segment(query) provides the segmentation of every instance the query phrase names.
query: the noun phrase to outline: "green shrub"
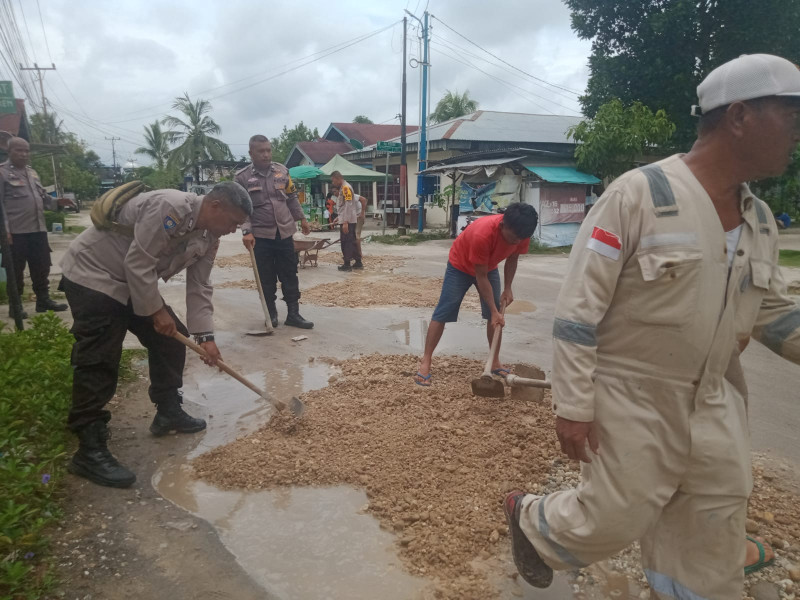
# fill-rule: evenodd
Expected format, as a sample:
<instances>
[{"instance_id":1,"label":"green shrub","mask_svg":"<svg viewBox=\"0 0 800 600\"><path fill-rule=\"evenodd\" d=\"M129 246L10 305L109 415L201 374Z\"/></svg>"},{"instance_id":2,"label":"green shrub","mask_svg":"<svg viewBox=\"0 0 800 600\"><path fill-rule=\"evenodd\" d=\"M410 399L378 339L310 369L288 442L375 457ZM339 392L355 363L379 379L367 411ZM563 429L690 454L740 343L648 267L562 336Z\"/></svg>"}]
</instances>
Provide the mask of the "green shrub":
<instances>
[{"instance_id":1,"label":"green shrub","mask_svg":"<svg viewBox=\"0 0 800 600\"><path fill-rule=\"evenodd\" d=\"M374 235L370 236L370 242L387 244L392 245L415 245L421 242L435 240L449 239L450 235L448 230L444 229L427 231L422 233L412 232L405 236L392 235Z\"/></svg>"},{"instance_id":2,"label":"green shrub","mask_svg":"<svg viewBox=\"0 0 800 600\"><path fill-rule=\"evenodd\" d=\"M66 215L64 212L44 211L44 215L46 227L46 229L48 232L52 231L52 223L62 223L62 229L65 223Z\"/></svg>"},{"instance_id":3,"label":"green shrub","mask_svg":"<svg viewBox=\"0 0 800 600\"><path fill-rule=\"evenodd\" d=\"M8 304L7 284L4 280L3 282L0 282L0 304Z\"/></svg>"},{"instance_id":4,"label":"green shrub","mask_svg":"<svg viewBox=\"0 0 800 600\"><path fill-rule=\"evenodd\" d=\"M31 329L6 334L0 329L0 558L0 598L39 598L53 583L47 554L48 540L43 531L59 517L59 504L70 436L65 426L65 418L70 404L72 377L70 354L73 339L67 328L57 316L51 313L35 316L31 321Z\"/></svg>"}]
</instances>

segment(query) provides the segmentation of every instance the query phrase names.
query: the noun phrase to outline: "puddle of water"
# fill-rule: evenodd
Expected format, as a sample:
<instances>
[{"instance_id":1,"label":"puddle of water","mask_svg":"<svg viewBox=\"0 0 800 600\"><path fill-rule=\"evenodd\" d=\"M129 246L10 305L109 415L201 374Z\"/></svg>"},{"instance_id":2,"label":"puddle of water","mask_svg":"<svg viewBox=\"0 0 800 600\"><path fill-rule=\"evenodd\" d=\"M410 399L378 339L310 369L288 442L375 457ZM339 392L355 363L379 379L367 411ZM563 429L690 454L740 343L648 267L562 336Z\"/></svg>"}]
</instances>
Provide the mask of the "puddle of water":
<instances>
[{"instance_id":1,"label":"puddle of water","mask_svg":"<svg viewBox=\"0 0 800 600\"><path fill-rule=\"evenodd\" d=\"M380 529L376 520L358 511L368 502L365 492L347 487L282 489L254 492L220 490L204 482L192 480L189 467L176 465L163 471L155 484L164 497L210 522L218 531L223 542L251 577L277 598L298 599L407 600L417 594L428 582L407 574L396 555L393 535Z\"/></svg>"},{"instance_id":2,"label":"puddle of water","mask_svg":"<svg viewBox=\"0 0 800 600\"><path fill-rule=\"evenodd\" d=\"M506 314L518 314L532 312L536 311L537 307L530 301L522 300L515 299L506 309Z\"/></svg>"},{"instance_id":3,"label":"puddle of water","mask_svg":"<svg viewBox=\"0 0 800 600\"><path fill-rule=\"evenodd\" d=\"M387 326L388 330L394 332L396 340L403 345L422 350L424 345L429 323L429 319L419 318Z\"/></svg>"},{"instance_id":4,"label":"puddle of water","mask_svg":"<svg viewBox=\"0 0 800 600\"><path fill-rule=\"evenodd\" d=\"M412 597L429 582L405 573L396 553L393 535L380 529L377 520L359 511L368 503L365 492L348 487L283 489L254 492L220 489L205 482L195 480L185 458L169 459L153 477L153 484L160 494L175 504L212 524L219 533L221 540L250 576L278 599L364 599L405 600ZM200 371L194 388L190 385L184 388L187 399L204 406L211 415L210 426L188 459L250 432L269 420L273 408L255 393L226 376ZM247 377L276 397L285 398L328 385L328 378L339 370L323 362L315 362L263 373L244 373Z\"/></svg>"}]
</instances>

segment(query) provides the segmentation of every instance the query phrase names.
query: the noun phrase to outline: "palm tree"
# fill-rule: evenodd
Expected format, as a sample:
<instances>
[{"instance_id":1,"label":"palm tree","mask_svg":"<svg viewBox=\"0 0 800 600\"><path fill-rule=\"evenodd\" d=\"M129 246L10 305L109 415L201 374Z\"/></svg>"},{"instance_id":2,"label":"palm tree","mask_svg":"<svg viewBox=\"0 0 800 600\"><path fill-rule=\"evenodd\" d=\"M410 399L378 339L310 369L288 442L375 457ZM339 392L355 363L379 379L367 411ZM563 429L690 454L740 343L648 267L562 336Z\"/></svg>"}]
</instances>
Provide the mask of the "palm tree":
<instances>
[{"instance_id":1,"label":"palm tree","mask_svg":"<svg viewBox=\"0 0 800 600\"><path fill-rule=\"evenodd\" d=\"M470 98L468 89L462 95L457 92L454 93L447 89L445 94L437 104L435 110L428 118L434 123L439 123L477 111L478 106L478 102Z\"/></svg>"},{"instance_id":2,"label":"palm tree","mask_svg":"<svg viewBox=\"0 0 800 600\"><path fill-rule=\"evenodd\" d=\"M180 111L186 120L173 116L168 116L161 120L163 124L173 129L163 132L167 142L181 144L170 151L167 166L183 169L192 168L196 183L200 181L200 162L204 160L232 160L233 156L227 144L212 136L220 133L221 129L211 117L206 114L211 110L211 103L206 100L199 100L193 103L186 92L183 97L176 98L172 108Z\"/></svg>"},{"instance_id":3,"label":"palm tree","mask_svg":"<svg viewBox=\"0 0 800 600\"><path fill-rule=\"evenodd\" d=\"M151 124L144 126L145 132L144 136L147 145L139 147L135 151L136 154L143 154L153 159L156 169L163 170L168 159L170 152L169 146L165 134L162 130L159 121L156 121Z\"/></svg>"}]
</instances>

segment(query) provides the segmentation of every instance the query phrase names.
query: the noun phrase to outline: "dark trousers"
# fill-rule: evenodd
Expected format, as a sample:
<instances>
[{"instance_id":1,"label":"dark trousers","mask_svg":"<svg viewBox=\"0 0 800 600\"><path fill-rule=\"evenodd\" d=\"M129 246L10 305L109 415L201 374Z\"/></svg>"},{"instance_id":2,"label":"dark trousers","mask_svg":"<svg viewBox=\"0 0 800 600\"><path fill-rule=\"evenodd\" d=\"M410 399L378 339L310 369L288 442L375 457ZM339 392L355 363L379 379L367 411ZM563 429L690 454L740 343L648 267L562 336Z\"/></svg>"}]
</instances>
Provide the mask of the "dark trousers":
<instances>
[{"instance_id":1,"label":"dark trousers","mask_svg":"<svg viewBox=\"0 0 800 600\"><path fill-rule=\"evenodd\" d=\"M18 292L22 296L24 284L24 272L26 264L29 268L33 290L39 300L43 300L49 297L49 278L51 263L50 250L46 232L37 232L24 234L12 234L11 257L13 261L13 265ZM3 267L7 266L7 259L4 255L1 263Z\"/></svg>"},{"instance_id":2,"label":"dark trousers","mask_svg":"<svg viewBox=\"0 0 800 600\"><path fill-rule=\"evenodd\" d=\"M297 272L297 258L292 237L280 239L280 235L277 231L275 239L256 237L255 242L254 253L265 300L273 305L276 299L277 283L280 280L284 301L288 304L298 302L300 298L299 283Z\"/></svg>"},{"instance_id":3,"label":"dark trousers","mask_svg":"<svg viewBox=\"0 0 800 600\"><path fill-rule=\"evenodd\" d=\"M106 295L63 278L62 283L74 320L71 331L76 340L72 348L73 386L72 405L68 418L68 427L76 430L99 419L109 422L110 414L104 407L116 391L123 342L127 331L133 332L148 352L150 381L149 396L155 404L179 399L186 354L185 345L174 339L155 332L151 318L135 315L130 302L126 306ZM168 306L167 308L181 333L188 336L188 330Z\"/></svg>"},{"instance_id":4,"label":"dark trousers","mask_svg":"<svg viewBox=\"0 0 800 600\"><path fill-rule=\"evenodd\" d=\"M343 229L340 226L340 238L344 262L348 263L352 260L361 261L362 257L357 243L356 230L357 223L348 223L348 233L344 233Z\"/></svg>"}]
</instances>

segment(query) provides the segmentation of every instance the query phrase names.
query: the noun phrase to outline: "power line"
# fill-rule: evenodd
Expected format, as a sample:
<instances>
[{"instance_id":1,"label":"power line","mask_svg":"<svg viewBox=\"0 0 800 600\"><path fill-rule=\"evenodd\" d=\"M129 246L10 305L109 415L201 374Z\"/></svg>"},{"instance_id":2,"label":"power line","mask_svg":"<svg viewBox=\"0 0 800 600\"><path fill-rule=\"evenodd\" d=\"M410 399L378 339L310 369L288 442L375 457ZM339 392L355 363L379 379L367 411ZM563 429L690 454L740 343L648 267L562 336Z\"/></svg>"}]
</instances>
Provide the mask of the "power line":
<instances>
[{"instance_id":1,"label":"power line","mask_svg":"<svg viewBox=\"0 0 800 600\"><path fill-rule=\"evenodd\" d=\"M210 100L222 97L245 90L322 59L377 35L393 27L402 21L398 20L380 29L337 44L286 63L283 67L302 62L295 68L289 69L234 90L209 98ZM235 85L261 75L262 74L254 74L235 81L196 92L192 95L199 95ZM100 122L107 125L135 121L156 116L162 116L164 112L160 112L134 118L122 120ZM172 105L172 100L127 113L132 115L165 105ZM302 61L313 58L313 60Z\"/></svg>"},{"instance_id":2,"label":"power line","mask_svg":"<svg viewBox=\"0 0 800 600\"><path fill-rule=\"evenodd\" d=\"M471 44L512 68L529 77L551 86L573 94L579 97L580 93L565 87L555 84L549 82L525 71L506 61L500 57L489 51L467 37L455 30L439 18L432 15L430 16L437 20L448 29Z\"/></svg>"},{"instance_id":3,"label":"power line","mask_svg":"<svg viewBox=\"0 0 800 600\"><path fill-rule=\"evenodd\" d=\"M463 57L458 58L445 52L448 57L485 74L496 81L512 87L525 93L570 111L576 111L575 107L569 107L543 96L541 96L530 90L521 87L504 79L498 77L480 68ZM431 43L457 53L457 50L445 44L431 40ZM544 110L545 108L531 100L535 104ZM547 111L553 114L552 111Z\"/></svg>"},{"instance_id":4,"label":"power line","mask_svg":"<svg viewBox=\"0 0 800 600\"><path fill-rule=\"evenodd\" d=\"M434 36L442 42L446 43L461 55L462 53L502 70L519 78L519 74L503 65L469 50L464 47L457 44L448 38L443 37L439 34L434 32ZM550 93L555 94L572 102L577 102L574 95L568 95L557 90L546 87L534 81L530 81L526 79L525 81L530 83Z\"/></svg>"},{"instance_id":5,"label":"power line","mask_svg":"<svg viewBox=\"0 0 800 600\"><path fill-rule=\"evenodd\" d=\"M52 57L50 52L49 45L46 32L43 21L39 0L36 0L39 17L42 30L48 55L52 63Z\"/></svg>"}]
</instances>

